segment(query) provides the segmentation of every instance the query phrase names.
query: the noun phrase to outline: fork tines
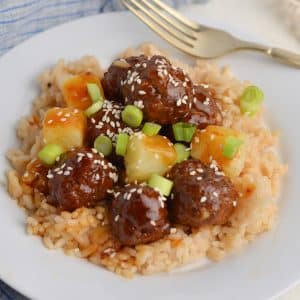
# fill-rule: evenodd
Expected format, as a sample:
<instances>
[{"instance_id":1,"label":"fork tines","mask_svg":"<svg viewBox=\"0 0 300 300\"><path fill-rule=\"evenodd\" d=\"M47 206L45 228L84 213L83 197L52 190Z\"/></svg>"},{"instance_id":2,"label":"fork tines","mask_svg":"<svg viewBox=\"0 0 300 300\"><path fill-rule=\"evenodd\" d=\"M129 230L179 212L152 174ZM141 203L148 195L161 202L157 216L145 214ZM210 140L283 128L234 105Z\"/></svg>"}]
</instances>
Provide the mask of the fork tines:
<instances>
[{"instance_id":1,"label":"fork tines","mask_svg":"<svg viewBox=\"0 0 300 300\"><path fill-rule=\"evenodd\" d=\"M174 9L159 0L123 0L124 5L154 31L164 39L178 48L186 52L190 52L192 47L194 47L196 39L196 34L200 29L200 25L190 20L183 16Z\"/></svg>"}]
</instances>

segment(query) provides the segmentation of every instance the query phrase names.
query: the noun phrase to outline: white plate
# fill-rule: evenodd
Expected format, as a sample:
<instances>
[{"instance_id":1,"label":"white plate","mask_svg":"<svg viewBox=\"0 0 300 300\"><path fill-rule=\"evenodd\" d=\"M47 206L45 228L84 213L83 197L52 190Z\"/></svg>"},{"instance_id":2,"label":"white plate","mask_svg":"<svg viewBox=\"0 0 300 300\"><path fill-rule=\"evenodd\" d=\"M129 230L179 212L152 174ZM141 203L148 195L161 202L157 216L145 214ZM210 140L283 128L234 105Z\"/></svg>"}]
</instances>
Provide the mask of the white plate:
<instances>
[{"instance_id":1,"label":"white plate","mask_svg":"<svg viewBox=\"0 0 300 300\"><path fill-rule=\"evenodd\" d=\"M142 277L129 281L121 278L112 273L81 260L65 256L61 251L49 251L43 247L39 238L25 235L24 214L9 197L4 189L0 189L0 277L9 284L31 298L47 300L58 299L136 299L138 294L143 300L152 299L266 299L278 294L296 282L300 277L300 242L298 238L300 203L299 199L300 191L299 177L300 159L300 142L297 138L300 106L300 71L280 65L257 55L240 53L223 60L230 65L238 77L250 80L261 86L265 93L269 120L272 128L282 129L282 152L284 160L290 164L289 174L286 178L283 193L281 198L279 223L276 229L258 239L240 253L232 256L217 264L210 264L205 268L168 275L166 274L148 277ZM166 45L131 15L123 13L86 18L61 26L37 36L19 46L0 59L1 104L0 117L1 138L0 149L0 177L4 180L3 172L8 166L4 157L6 150L15 144L15 122L23 115L29 112L31 101L38 92L34 79L45 68L56 62L61 57L72 59L87 54L96 55L103 64L107 65L118 52L129 46L134 46L145 41L152 41L166 48ZM188 13L197 20L191 9ZM230 28L234 28L233 24L224 24ZM211 24L211 20L206 21Z\"/></svg>"}]
</instances>

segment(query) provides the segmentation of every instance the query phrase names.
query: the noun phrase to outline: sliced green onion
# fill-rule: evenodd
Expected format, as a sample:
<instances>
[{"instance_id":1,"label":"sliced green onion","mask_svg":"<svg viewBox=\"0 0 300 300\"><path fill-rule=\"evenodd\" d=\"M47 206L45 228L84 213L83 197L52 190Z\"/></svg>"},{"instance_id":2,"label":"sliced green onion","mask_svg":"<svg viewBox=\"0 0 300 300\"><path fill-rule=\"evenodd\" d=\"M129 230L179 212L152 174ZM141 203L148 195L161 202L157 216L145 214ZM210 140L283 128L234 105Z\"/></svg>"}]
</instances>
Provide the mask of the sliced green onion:
<instances>
[{"instance_id":1,"label":"sliced green onion","mask_svg":"<svg viewBox=\"0 0 300 300\"><path fill-rule=\"evenodd\" d=\"M99 101L92 104L92 105L85 110L85 114L88 118L89 117L94 114L98 112L100 109L101 111L101 109L103 105L103 101Z\"/></svg>"},{"instance_id":2,"label":"sliced green onion","mask_svg":"<svg viewBox=\"0 0 300 300\"><path fill-rule=\"evenodd\" d=\"M87 87L88 93L91 99L94 103L99 101L103 101L103 98L101 94L100 90L97 84L93 83L87 83Z\"/></svg>"},{"instance_id":3,"label":"sliced green onion","mask_svg":"<svg viewBox=\"0 0 300 300\"><path fill-rule=\"evenodd\" d=\"M192 124L188 123L184 123L183 129L184 141L188 143L190 143L193 137L196 130L196 126Z\"/></svg>"},{"instance_id":4,"label":"sliced green onion","mask_svg":"<svg viewBox=\"0 0 300 300\"><path fill-rule=\"evenodd\" d=\"M165 196L169 196L173 186L173 182L157 174L152 174L148 182L148 185L153 188L159 190L161 194Z\"/></svg>"},{"instance_id":5,"label":"sliced green onion","mask_svg":"<svg viewBox=\"0 0 300 300\"><path fill-rule=\"evenodd\" d=\"M228 136L225 142L223 149L223 156L229 159L232 159L237 153L240 147L244 142L242 139L237 138L233 136Z\"/></svg>"},{"instance_id":6,"label":"sliced green onion","mask_svg":"<svg viewBox=\"0 0 300 300\"><path fill-rule=\"evenodd\" d=\"M241 97L240 102L240 108L242 112L251 116L255 115L259 109L264 98L264 94L261 89L255 86L248 86L244 91Z\"/></svg>"},{"instance_id":7,"label":"sliced green onion","mask_svg":"<svg viewBox=\"0 0 300 300\"><path fill-rule=\"evenodd\" d=\"M177 123L172 125L173 131L174 136L176 141L183 141L188 143L191 142L191 141L196 130L196 126L189 123L179 122Z\"/></svg>"},{"instance_id":8,"label":"sliced green onion","mask_svg":"<svg viewBox=\"0 0 300 300\"><path fill-rule=\"evenodd\" d=\"M94 147L97 151L101 153L105 156L108 156L112 151L112 142L110 138L106 136L102 135L101 135L97 137L94 142Z\"/></svg>"},{"instance_id":9,"label":"sliced green onion","mask_svg":"<svg viewBox=\"0 0 300 300\"><path fill-rule=\"evenodd\" d=\"M117 136L116 147L116 154L121 156L125 156L129 139L129 135L125 133L121 133Z\"/></svg>"},{"instance_id":10,"label":"sliced green onion","mask_svg":"<svg viewBox=\"0 0 300 300\"><path fill-rule=\"evenodd\" d=\"M180 143L173 144L176 151L177 157L177 158L176 162L179 163L183 161L188 159L190 155L190 150L184 145Z\"/></svg>"},{"instance_id":11,"label":"sliced green onion","mask_svg":"<svg viewBox=\"0 0 300 300\"><path fill-rule=\"evenodd\" d=\"M157 135L160 130L162 126L158 124L150 122L146 122L143 127L142 130L143 133L148 136L153 136Z\"/></svg>"},{"instance_id":12,"label":"sliced green onion","mask_svg":"<svg viewBox=\"0 0 300 300\"><path fill-rule=\"evenodd\" d=\"M137 107L133 105L127 105L122 112L122 119L125 123L131 127L135 128L140 126L142 122L143 118L143 112Z\"/></svg>"},{"instance_id":13,"label":"sliced green onion","mask_svg":"<svg viewBox=\"0 0 300 300\"><path fill-rule=\"evenodd\" d=\"M50 166L51 165L53 165L56 161L57 157L59 157L63 152L64 154L64 150L60 145L54 144L47 144L38 154L38 156L42 163L43 163Z\"/></svg>"},{"instance_id":14,"label":"sliced green onion","mask_svg":"<svg viewBox=\"0 0 300 300\"><path fill-rule=\"evenodd\" d=\"M174 137L176 141L184 141L184 136L183 127L184 123L183 122L180 122L176 123L172 125Z\"/></svg>"}]
</instances>

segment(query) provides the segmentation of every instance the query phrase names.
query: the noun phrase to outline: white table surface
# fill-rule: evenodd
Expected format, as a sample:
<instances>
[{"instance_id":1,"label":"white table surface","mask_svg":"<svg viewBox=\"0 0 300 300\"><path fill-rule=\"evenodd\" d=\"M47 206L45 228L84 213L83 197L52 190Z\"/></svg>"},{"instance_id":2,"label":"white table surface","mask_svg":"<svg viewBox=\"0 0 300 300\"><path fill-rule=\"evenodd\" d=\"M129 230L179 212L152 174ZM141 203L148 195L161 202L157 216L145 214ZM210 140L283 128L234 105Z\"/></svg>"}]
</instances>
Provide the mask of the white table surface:
<instances>
[{"instance_id":1,"label":"white table surface","mask_svg":"<svg viewBox=\"0 0 300 300\"><path fill-rule=\"evenodd\" d=\"M199 20L203 15L203 19L210 19L214 22L222 24L223 21L225 25L228 21L230 17L230 23L234 23L235 27L238 26L241 32L248 32L254 36L258 37L274 46L278 46L292 50L300 53L300 42L292 33L281 17L278 11L279 6L279 2L285 0L214 0L210 0L204 5L198 5L190 9L196 9L199 13ZM300 283L299 285L291 289L285 294L278 298L277 300L300 300Z\"/></svg>"}]
</instances>

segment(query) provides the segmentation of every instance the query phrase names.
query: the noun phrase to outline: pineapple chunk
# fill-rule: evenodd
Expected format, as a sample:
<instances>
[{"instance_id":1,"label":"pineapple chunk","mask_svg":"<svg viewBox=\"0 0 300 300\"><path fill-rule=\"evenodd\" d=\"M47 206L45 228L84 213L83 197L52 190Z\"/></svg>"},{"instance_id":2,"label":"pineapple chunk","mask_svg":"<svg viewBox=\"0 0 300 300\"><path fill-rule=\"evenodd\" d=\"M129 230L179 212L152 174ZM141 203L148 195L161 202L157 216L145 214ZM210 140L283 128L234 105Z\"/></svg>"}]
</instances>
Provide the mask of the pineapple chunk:
<instances>
[{"instance_id":1,"label":"pineapple chunk","mask_svg":"<svg viewBox=\"0 0 300 300\"><path fill-rule=\"evenodd\" d=\"M84 110L90 106L93 103L88 94L87 87L87 83L93 83L97 84L104 99L104 94L102 86L98 77L92 73L86 72L88 73L84 73L77 75L75 75L69 78L64 82L62 90L65 102L66 102L67 106Z\"/></svg>"},{"instance_id":2,"label":"pineapple chunk","mask_svg":"<svg viewBox=\"0 0 300 300\"><path fill-rule=\"evenodd\" d=\"M44 140L46 144L57 144L61 146L66 150L67 150L73 147L78 147L82 146L84 141L87 123L86 117L82 111L69 107L63 108L55 107L57 108L52 108L47 111L43 124L43 134Z\"/></svg>"},{"instance_id":3,"label":"pineapple chunk","mask_svg":"<svg viewBox=\"0 0 300 300\"><path fill-rule=\"evenodd\" d=\"M172 143L165 137L159 135L151 136L147 136L141 133L139 133L130 137L125 156L125 161L126 171L127 177L129 181L145 181L149 179L153 173L163 175L170 170L172 166L176 163L177 158L175 149Z\"/></svg>"},{"instance_id":4,"label":"pineapple chunk","mask_svg":"<svg viewBox=\"0 0 300 300\"><path fill-rule=\"evenodd\" d=\"M235 130L219 126L209 126L204 130L197 130L192 141L191 148L191 156L196 159L198 159L205 163L209 164L214 159L222 169L226 175L230 177L234 177L238 176L241 172L244 166L246 154L245 142L246 140L245 136L239 132ZM227 137L231 136L242 139L244 142L239 148L237 152L232 159L226 158L223 153L223 149L226 142Z\"/></svg>"}]
</instances>

